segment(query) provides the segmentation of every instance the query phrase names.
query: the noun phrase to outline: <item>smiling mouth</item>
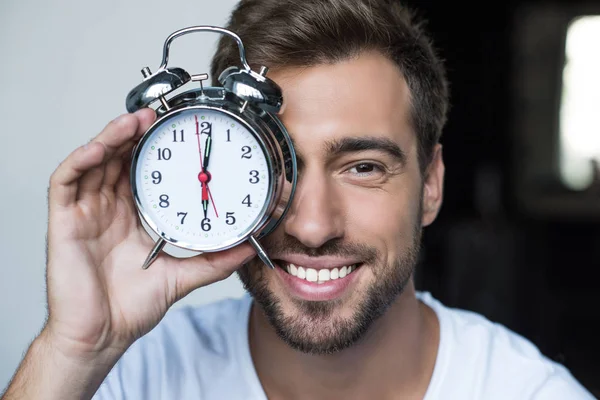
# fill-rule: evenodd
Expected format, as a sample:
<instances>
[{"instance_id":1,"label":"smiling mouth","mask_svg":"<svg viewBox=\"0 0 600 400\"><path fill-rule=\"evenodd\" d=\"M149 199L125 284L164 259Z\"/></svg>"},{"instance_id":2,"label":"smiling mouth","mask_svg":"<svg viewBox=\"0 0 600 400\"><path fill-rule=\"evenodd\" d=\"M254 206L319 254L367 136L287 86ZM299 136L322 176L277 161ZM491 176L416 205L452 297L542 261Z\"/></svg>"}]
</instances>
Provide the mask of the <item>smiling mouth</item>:
<instances>
[{"instance_id":1,"label":"smiling mouth","mask_svg":"<svg viewBox=\"0 0 600 400\"><path fill-rule=\"evenodd\" d=\"M352 273L363 264L359 263L341 267L317 269L311 268L307 268L278 260L277 265L287 273L299 279L314 283L321 284L331 281L345 278Z\"/></svg>"}]
</instances>

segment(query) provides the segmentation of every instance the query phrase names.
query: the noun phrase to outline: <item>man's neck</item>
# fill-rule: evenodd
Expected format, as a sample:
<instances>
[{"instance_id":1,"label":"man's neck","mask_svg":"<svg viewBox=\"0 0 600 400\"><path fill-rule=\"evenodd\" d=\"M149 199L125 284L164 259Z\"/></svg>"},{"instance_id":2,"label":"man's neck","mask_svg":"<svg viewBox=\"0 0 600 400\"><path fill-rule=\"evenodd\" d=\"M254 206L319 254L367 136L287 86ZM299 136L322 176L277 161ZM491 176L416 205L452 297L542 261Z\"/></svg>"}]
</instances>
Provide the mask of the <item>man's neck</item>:
<instances>
[{"instance_id":1,"label":"man's neck","mask_svg":"<svg viewBox=\"0 0 600 400\"><path fill-rule=\"evenodd\" d=\"M428 387L436 360L439 341L439 324L434 311L416 299L414 286L410 284L381 318L374 322L367 334L354 346L333 355L310 355L293 350L279 338L259 307L253 305L250 317L250 347L253 361L262 385L270 400L284 399L289 400L310 398L315 400L337 398L422 399Z\"/></svg>"}]
</instances>

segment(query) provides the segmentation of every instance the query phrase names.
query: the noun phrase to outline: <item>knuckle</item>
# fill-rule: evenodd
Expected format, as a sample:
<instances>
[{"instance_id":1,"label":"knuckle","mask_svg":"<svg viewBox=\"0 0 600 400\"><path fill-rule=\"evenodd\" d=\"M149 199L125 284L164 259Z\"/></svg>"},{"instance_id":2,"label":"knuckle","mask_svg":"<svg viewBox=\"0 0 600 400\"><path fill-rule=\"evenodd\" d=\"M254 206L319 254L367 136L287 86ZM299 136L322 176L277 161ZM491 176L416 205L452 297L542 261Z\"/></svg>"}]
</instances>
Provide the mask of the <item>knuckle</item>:
<instances>
[{"instance_id":1,"label":"knuckle","mask_svg":"<svg viewBox=\"0 0 600 400\"><path fill-rule=\"evenodd\" d=\"M134 115L130 114L122 114L113 120L110 125L116 126L116 127L124 129L130 129L137 124L137 119Z\"/></svg>"},{"instance_id":2,"label":"knuckle","mask_svg":"<svg viewBox=\"0 0 600 400\"><path fill-rule=\"evenodd\" d=\"M60 172L60 166L50 175L49 180L49 186L52 187L56 186L58 183Z\"/></svg>"},{"instance_id":3,"label":"knuckle","mask_svg":"<svg viewBox=\"0 0 600 400\"><path fill-rule=\"evenodd\" d=\"M121 114L112 120L109 125L113 124L113 125L117 124L117 125L126 118L128 114L124 113L126 114Z\"/></svg>"}]
</instances>

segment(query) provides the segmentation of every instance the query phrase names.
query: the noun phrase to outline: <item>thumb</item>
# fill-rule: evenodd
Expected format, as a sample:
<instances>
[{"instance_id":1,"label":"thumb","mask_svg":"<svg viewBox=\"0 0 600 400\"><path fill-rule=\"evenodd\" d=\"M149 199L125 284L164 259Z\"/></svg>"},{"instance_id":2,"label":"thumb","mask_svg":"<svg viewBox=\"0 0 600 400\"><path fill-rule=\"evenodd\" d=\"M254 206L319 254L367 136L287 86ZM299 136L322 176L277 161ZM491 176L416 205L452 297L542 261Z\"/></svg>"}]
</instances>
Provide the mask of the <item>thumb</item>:
<instances>
[{"instance_id":1,"label":"thumb","mask_svg":"<svg viewBox=\"0 0 600 400\"><path fill-rule=\"evenodd\" d=\"M210 253L204 253L191 258L174 260L174 265L167 266L167 272L169 276L168 282L172 282L171 297L176 301L186 296L191 292L199 288L225 279L242 266L256 256L256 252L249 243L245 242L233 248L222 251Z\"/></svg>"}]
</instances>

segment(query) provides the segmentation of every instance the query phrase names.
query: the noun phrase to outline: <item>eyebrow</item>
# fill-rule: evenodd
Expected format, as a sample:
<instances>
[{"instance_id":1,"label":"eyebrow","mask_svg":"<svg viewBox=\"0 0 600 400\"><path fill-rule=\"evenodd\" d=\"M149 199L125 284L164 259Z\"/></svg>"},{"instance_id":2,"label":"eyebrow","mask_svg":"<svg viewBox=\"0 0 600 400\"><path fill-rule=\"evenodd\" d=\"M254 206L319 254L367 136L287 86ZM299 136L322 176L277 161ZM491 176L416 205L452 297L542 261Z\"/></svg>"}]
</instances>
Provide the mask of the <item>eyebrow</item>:
<instances>
[{"instance_id":1,"label":"eyebrow","mask_svg":"<svg viewBox=\"0 0 600 400\"><path fill-rule=\"evenodd\" d=\"M327 152L334 156L338 156L343 154L348 153L372 150L380 151L386 153L398 161L401 165L405 165L407 157L404 151L392 139L377 137L351 137L349 138L337 139L326 143L326 148Z\"/></svg>"}]
</instances>

